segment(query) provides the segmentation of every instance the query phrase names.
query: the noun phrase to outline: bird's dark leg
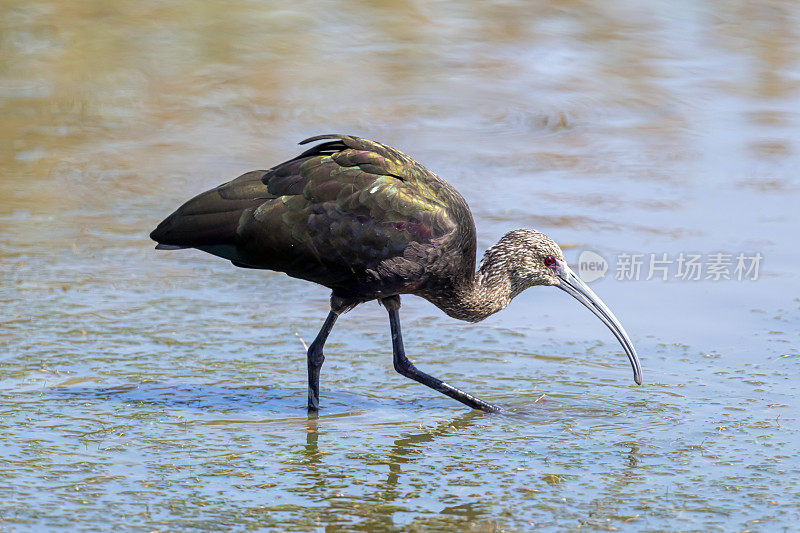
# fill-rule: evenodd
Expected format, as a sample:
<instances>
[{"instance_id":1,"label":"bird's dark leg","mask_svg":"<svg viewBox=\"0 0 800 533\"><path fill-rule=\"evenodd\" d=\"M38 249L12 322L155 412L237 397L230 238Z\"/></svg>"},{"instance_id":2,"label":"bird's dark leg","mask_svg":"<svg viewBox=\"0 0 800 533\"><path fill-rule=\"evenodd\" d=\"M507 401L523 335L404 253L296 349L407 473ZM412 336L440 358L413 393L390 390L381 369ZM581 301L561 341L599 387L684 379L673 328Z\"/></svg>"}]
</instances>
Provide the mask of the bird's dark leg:
<instances>
[{"instance_id":1,"label":"bird's dark leg","mask_svg":"<svg viewBox=\"0 0 800 533\"><path fill-rule=\"evenodd\" d=\"M472 408L488 412L502 412L502 409L479 399L417 369L405 355L399 319L399 300L397 306L383 304L388 308L392 338L394 367L397 372L420 383L440 392Z\"/></svg>"},{"instance_id":2,"label":"bird's dark leg","mask_svg":"<svg viewBox=\"0 0 800 533\"><path fill-rule=\"evenodd\" d=\"M308 412L316 412L319 408L319 378L320 370L324 361L323 348L329 334L334 325L339 314L331 310L317 336L308 349L307 355L308 377Z\"/></svg>"}]
</instances>

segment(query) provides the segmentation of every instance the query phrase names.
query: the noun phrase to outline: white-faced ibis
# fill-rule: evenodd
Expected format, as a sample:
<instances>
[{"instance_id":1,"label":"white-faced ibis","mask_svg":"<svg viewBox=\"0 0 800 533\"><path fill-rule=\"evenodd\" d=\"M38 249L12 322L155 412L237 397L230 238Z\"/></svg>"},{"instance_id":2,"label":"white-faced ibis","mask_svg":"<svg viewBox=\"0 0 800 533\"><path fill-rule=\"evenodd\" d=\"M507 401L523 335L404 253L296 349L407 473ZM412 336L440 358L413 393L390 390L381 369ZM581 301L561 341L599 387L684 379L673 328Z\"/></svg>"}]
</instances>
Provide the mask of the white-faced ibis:
<instances>
[{"instance_id":1,"label":"white-faced ibis","mask_svg":"<svg viewBox=\"0 0 800 533\"><path fill-rule=\"evenodd\" d=\"M188 201L162 222L150 235L160 249L196 248L231 261L235 266L284 272L290 276L318 283L331 289L330 312L308 351L308 410L319 409L319 373L324 360L323 346L338 316L364 302L376 299L388 310L396 371L478 410L496 412L500 409L418 370L405 355L399 319L400 294L412 294L424 297L455 319L477 322L505 308L516 295L534 285L556 286L573 296L602 320L621 343L631 363L636 384L641 384L641 367L633 345L618 320L600 299L570 270L558 245L544 234L532 229L512 230L487 250L476 273L476 229L467 203L452 186L400 151L376 142L348 135L319 135L300 144L326 140L297 156L268 170L254 170Z\"/></svg>"}]
</instances>

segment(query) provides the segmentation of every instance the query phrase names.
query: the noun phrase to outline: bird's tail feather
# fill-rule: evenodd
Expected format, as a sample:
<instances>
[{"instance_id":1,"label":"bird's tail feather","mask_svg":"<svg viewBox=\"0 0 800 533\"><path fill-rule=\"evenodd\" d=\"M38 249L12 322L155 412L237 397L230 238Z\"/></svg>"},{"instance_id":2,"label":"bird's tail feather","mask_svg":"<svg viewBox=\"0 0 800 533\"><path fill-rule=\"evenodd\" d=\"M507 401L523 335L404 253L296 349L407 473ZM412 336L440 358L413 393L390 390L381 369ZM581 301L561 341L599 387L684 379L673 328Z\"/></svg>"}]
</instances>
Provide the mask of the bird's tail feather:
<instances>
[{"instance_id":1,"label":"bird's tail feather","mask_svg":"<svg viewBox=\"0 0 800 533\"><path fill-rule=\"evenodd\" d=\"M266 200L262 197L230 197L222 187L204 192L188 201L158 225L149 236L158 243L157 249L177 249L193 247L203 247L235 244L236 234L240 218L245 210L259 205ZM233 181L225 186L234 185Z\"/></svg>"}]
</instances>

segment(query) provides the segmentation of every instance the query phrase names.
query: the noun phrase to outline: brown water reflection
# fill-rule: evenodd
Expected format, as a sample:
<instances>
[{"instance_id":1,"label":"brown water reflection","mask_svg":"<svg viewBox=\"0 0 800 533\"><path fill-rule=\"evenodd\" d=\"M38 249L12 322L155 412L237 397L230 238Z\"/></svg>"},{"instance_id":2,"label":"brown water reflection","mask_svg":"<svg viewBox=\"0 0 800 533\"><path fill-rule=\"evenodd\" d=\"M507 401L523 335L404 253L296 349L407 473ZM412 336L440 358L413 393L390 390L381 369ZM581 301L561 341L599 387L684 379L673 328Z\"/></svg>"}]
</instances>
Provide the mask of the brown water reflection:
<instances>
[{"instance_id":1,"label":"brown water reflection","mask_svg":"<svg viewBox=\"0 0 800 533\"><path fill-rule=\"evenodd\" d=\"M624 2L252 2L0 1L0 429L3 435L0 475L0 529L110 528L175 529L373 530L688 529L791 529L797 521L800 429L797 380L800 345L796 238L800 124L800 7L791 1L628 4ZM375 305L359 308L336 325L322 377L323 412L315 421L305 416L303 339L311 338L326 313L327 291L274 273L242 271L198 253L155 254L146 235L179 201L250 169L269 166L295 154L299 139L326 132L348 132L395 144L456 185L473 208L482 248L513 227L534 226L563 243L570 261L589 249L611 261L618 253L762 253L765 260L759 281L616 281L612 271L594 286L625 324L642 356L646 385L633 388L614 340L590 315L553 291L529 291L498 316L477 325L455 323L424 302L406 297L403 310L407 349L421 368L515 412L502 418L470 413L392 372L387 320Z\"/></svg>"}]
</instances>

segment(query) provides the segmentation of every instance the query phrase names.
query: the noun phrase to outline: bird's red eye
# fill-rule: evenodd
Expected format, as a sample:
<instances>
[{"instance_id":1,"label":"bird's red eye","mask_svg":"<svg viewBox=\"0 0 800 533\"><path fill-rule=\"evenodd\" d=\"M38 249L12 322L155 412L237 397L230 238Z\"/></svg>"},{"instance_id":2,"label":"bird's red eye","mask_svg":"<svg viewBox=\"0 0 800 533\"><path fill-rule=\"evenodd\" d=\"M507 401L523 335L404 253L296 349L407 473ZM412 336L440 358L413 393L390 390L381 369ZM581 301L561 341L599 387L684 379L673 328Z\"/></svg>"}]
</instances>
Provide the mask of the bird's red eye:
<instances>
[{"instance_id":1,"label":"bird's red eye","mask_svg":"<svg viewBox=\"0 0 800 533\"><path fill-rule=\"evenodd\" d=\"M544 260L544 262L546 266L550 266L554 265L556 261L554 257L552 256L546 256Z\"/></svg>"}]
</instances>

